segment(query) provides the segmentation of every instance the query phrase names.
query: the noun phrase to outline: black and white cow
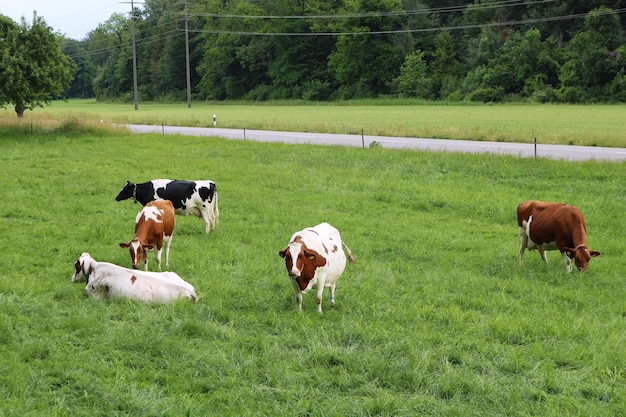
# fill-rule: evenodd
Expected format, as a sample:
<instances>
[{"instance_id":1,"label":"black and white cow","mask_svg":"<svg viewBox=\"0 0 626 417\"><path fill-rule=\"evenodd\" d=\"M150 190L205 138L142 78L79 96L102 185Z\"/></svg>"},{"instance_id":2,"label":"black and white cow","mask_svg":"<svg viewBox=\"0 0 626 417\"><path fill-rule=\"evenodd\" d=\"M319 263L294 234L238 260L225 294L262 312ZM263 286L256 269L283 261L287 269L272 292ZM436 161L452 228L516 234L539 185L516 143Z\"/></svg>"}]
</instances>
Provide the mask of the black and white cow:
<instances>
[{"instance_id":1,"label":"black and white cow","mask_svg":"<svg viewBox=\"0 0 626 417\"><path fill-rule=\"evenodd\" d=\"M148 202L160 199L172 201L176 214L181 215L194 215L203 218L207 234L219 224L218 194L215 183L210 180L189 181L185 180L156 179L143 183L135 184L129 180L116 197L116 202L131 198L145 206Z\"/></svg>"}]
</instances>

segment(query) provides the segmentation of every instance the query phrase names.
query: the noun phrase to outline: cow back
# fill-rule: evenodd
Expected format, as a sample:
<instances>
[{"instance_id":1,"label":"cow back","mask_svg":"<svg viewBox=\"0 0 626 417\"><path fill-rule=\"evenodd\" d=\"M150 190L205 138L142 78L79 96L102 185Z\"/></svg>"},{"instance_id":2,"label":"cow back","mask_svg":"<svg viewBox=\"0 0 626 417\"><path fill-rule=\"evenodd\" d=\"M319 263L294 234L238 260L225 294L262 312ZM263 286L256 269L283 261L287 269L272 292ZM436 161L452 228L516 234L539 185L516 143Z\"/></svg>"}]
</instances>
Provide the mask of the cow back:
<instances>
[{"instance_id":1,"label":"cow back","mask_svg":"<svg viewBox=\"0 0 626 417\"><path fill-rule=\"evenodd\" d=\"M181 297L195 301L197 297L194 287L185 281L174 272L150 272L130 269L106 262L99 262L94 269L93 274L86 287L87 294L93 298L126 298L152 302L163 303L173 301Z\"/></svg>"},{"instance_id":2,"label":"cow back","mask_svg":"<svg viewBox=\"0 0 626 417\"><path fill-rule=\"evenodd\" d=\"M528 227L527 233L529 238L536 244L543 244L551 242L555 242L560 251L565 247L574 247L581 244L586 244L586 226L584 218L580 210L576 207L560 203L555 203L531 201L532 202L523 203L518 206L518 223L519 227Z\"/></svg>"},{"instance_id":3,"label":"cow back","mask_svg":"<svg viewBox=\"0 0 626 417\"><path fill-rule=\"evenodd\" d=\"M194 181L178 180L174 180L155 188L156 198L172 201L175 209L185 209L185 205L186 201L192 198L196 188L196 184Z\"/></svg>"}]
</instances>

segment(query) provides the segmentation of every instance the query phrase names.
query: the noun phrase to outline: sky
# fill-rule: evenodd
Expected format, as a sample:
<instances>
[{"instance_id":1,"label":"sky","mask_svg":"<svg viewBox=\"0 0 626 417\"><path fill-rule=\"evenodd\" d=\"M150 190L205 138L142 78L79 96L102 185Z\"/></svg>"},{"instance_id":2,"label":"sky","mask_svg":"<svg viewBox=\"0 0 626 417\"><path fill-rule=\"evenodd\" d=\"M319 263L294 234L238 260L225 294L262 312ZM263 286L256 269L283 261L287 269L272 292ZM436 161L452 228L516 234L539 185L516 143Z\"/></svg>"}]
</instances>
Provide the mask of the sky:
<instances>
[{"instance_id":1,"label":"sky","mask_svg":"<svg viewBox=\"0 0 626 417\"><path fill-rule=\"evenodd\" d=\"M130 0L6 0L1 0L0 5L0 14L7 16L18 24L22 16L26 18L28 23L32 23L33 11L37 11L37 15L43 18L48 26L52 27L54 31L63 34L70 39L83 40L89 32L95 29L100 23L104 23L113 13L123 13L126 17L130 13L131 7ZM135 7L141 7L142 0L135 1Z\"/></svg>"}]
</instances>

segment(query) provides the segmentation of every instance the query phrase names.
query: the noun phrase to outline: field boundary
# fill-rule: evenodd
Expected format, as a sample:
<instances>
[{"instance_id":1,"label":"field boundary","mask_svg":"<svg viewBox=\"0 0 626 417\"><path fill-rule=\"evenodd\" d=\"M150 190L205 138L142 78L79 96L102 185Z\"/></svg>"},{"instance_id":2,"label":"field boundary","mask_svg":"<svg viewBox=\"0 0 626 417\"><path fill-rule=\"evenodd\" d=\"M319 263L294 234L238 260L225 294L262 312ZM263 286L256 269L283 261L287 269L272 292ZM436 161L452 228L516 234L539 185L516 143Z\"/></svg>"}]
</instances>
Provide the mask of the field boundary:
<instances>
[{"instance_id":1,"label":"field boundary","mask_svg":"<svg viewBox=\"0 0 626 417\"><path fill-rule=\"evenodd\" d=\"M366 148L379 146L384 148L399 149L408 149L439 152L480 153L507 155L522 157L535 157L559 160L584 161L591 160L620 161L626 160L626 148L544 144L538 143L534 144L505 142L399 137L320 133L271 131L259 130L192 127L143 125L135 124L129 124L125 126L132 132L142 134L150 133L173 134L192 136L220 137L233 140L247 140L263 142L349 146Z\"/></svg>"}]
</instances>

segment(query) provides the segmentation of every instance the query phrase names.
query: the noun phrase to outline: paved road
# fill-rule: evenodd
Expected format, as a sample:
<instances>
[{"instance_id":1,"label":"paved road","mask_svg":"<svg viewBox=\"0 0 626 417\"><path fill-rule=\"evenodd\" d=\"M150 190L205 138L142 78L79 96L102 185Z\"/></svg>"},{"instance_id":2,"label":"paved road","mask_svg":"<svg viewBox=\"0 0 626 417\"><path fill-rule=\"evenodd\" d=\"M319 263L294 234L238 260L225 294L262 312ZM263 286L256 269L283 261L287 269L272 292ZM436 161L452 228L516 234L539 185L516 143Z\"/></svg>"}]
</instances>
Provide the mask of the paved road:
<instances>
[{"instance_id":1,"label":"paved road","mask_svg":"<svg viewBox=\"0 0 626 417\"><path fill-rule=\"evenodd\" d=\"M592 160L606 160L621 161L626 160L626 148L615 148L561 145L533 144L435 139L387 137L383 136L369 136L338 134L305 133L236 129L208 128L143 125L126 125L134 133L150 133L179 134L193 136L214 136L237 140L246 140L266 142L297 143L351 146L356 147L368 147L374 144L387 148L470 153L489 153L511 155L522 157L540 157L575 161Z\"/></svg>"}]
</instances>

